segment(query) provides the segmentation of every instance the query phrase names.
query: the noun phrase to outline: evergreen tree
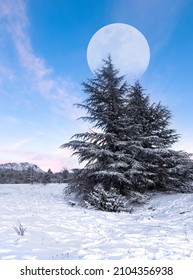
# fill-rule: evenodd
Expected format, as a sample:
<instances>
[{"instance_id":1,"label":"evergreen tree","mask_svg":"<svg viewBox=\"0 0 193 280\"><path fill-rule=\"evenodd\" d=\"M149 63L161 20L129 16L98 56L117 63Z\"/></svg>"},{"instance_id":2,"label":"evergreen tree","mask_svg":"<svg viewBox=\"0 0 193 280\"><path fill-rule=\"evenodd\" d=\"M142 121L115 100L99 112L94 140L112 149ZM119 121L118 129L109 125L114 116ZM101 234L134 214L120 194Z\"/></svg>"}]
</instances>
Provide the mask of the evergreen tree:
<instances>
[{"instance_id":1,"label":"evergreen tree","mask_svg":"<svg viewBox=\"0 0 193 280\"><path fill-rule=\"evenodd\" d=\"M75 170L73 175L69 176L67 192L74 192L79 195L83 195L84 199L87 199L95 189L96 186L100 184L105 191L110 191L114 188L118 194L122 194L123 190L128 183L127 179L123 171L127 169L126 156L120 148L119 145L121 135L124 133L124 128L122 124L122 120L125 97L128 90L127 84L123 81L124 77L118 77L118 71L114 69L110 56L101 69L97 71L94 79L90 79L87 83L83 83L84 91L88 96L88 97L83 104L76 105L86 110L88 114L88 116L81 118L93 123L93 128L101 129L99 133L94 131L74 135L75 140L73 140L61 146L62 148L69 147L74 150L74 154L78 156L80 163L86 161L85 169Z\"/></svg>"},{"instance_id":2,"label":"evergreen tree","mask_svg":"<svg viewBox=\"0 0 193 280\"><path fill-rule=\"evenodd\" d=\"M144 94L144 91L138 81L135 85L130 87L126 109L125 126L127 133L127 155L131 159L129 167L127 171L127 176L131 183L131 188L135 190L144 191L151 189L152 190L164 190L186 191L193 188L191 186L193 178L193 164L189 154L181 151L175 151L171 149L172 145L179 139L179 136L174 129L169 128L171 117L170 111L160 103L156 104L150 104L149 96Z\"/></svg>"},{"instance_id":3,"label":"evergreen tree","mask_svg":"<svg viewBox=\"0 0 193 280\"><path fill-rule=\"evenodd\" d=\"M61 176L61 182L65 183L69 175L69 171L65 168L60 172Z\"/></svg>"},{"instance_id":4,"label":"evergreen tree","mask_svg":"<svg viewBox=\"0 0 193 280\"><path fill-rule=\"evenodd\" d=\"M141 86L138 81L133 86L129 87L122 77L118 77L118 70L115 69L109 56L102 68L96 71L94 78L89 80L83 84L83 90L88 96L83 104L77 104L77 106L86 110L87 114L83 119L93 124L93 130L90 132L80 133L73 136L74 139L67 143L62 145L61 148L71 148L78 157L80 163L86 162L85 167L81 169L77 169L69 175L66 193L73 192L84 200L100 209L111 211L120 210L134 191L144 192L148 190L175 190L180 191L189 189L193 178L193 165L189 154L183 152L172 151L171 146L178 140L179 136L174 130L169 128L171 116L170 111L165 107L160 104L150 103L149 95L145 95ZM94 132L97 127L98 132Z\"/></svg>"},{"instance_id":5,"label":"evergreen tree","mask_svg":"<svg viewBox=\"0 0 193 280\"><path fill-rule=\"evenodd\" d=\"M52 169L48 169L48 171L44 173L43 177L42 178L42 183L45 185L49 183L51 183L51 179L53 175L52 171L50 170Z\"/></svg>"}]
</instances>

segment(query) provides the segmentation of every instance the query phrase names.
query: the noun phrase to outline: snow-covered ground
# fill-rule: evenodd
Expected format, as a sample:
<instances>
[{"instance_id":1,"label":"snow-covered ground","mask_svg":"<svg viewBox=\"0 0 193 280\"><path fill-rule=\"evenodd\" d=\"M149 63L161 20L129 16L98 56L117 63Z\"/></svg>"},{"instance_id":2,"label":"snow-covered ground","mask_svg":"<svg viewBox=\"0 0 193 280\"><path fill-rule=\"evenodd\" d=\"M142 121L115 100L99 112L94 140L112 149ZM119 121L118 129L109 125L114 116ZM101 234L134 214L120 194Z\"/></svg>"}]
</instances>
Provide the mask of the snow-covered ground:
<instances>
[{"instance_id":1,"label":"snow-covered ground","mask_svg":"<svg viewBox=\"0 0 193 280\"><path fill-rule=\"evenodd\" d=\"M125 213L110 213L88 209L81 208L80 206L71 206L69 203L69 198L64 198L62 192L64 185L51 184L49 185L0 185L0 259L4 260L23 259L27 260L38 259L46 260L65 259L71 260L80 259L104 260L105 259L134 259L138 258L146 260L160 259L181 260L193 260L193 194L182 194L158 195L154 197L144 206L135 210L133 214ZM23 236L19 236L12 226L18 226L18 220L26 230Z\"/></svg>"}]
</instances>

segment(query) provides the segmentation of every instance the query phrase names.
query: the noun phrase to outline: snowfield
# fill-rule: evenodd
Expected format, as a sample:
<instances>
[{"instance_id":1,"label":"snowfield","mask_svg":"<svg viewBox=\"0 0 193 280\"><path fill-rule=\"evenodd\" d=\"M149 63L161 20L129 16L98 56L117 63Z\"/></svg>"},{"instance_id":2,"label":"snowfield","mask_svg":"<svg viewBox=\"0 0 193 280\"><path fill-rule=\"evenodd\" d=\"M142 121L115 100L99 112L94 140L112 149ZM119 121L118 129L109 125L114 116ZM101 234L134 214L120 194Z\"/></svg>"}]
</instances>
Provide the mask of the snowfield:
<instances>
[{"instance_id":1,"label":"snowfield","mask_svg":"<svg viewBox=\"0 0 193 280\"><path fill-rule=\"evenodd\" d=\"M156 195L144 206L135 210L132 214L126 213L111 213L82 208L68 202L74 198L64 197L62 192L65 185L52 184L46 185L24 185L0 185L0 260L16 260L20 259L27 260L73 260L77 259L92 260L108 260L133 259L156 260L193 260L193 194L182 194ZM18 228L19 221L25 229L23 236L18 235L13 227Z\"/></svg>"}]
</instances>

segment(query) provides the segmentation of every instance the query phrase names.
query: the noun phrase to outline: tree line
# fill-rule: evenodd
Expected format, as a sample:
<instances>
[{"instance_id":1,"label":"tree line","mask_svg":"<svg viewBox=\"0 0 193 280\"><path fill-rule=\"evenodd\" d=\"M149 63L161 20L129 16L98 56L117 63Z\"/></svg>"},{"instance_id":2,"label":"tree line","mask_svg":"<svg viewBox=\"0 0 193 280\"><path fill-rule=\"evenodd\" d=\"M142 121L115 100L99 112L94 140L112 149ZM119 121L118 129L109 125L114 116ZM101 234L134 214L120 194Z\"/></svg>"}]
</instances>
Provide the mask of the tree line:
<instances>
[{"instance_id":1,"label":"tree line","mask_svg":"<svg viewBox=\"0 0 193 280\"><path fill-rule=\"evenodd\" d=\"M67 169L65 169L59 172L53 173L50 168L47 172L40 172L36 171L32 168L29 167L28 169L24 170L6 169L0 168L0 184L29 184L40 183L44 184L53 183L65 183L65 182L69 175L69 173Z\"/></svg>"}]
</instances>

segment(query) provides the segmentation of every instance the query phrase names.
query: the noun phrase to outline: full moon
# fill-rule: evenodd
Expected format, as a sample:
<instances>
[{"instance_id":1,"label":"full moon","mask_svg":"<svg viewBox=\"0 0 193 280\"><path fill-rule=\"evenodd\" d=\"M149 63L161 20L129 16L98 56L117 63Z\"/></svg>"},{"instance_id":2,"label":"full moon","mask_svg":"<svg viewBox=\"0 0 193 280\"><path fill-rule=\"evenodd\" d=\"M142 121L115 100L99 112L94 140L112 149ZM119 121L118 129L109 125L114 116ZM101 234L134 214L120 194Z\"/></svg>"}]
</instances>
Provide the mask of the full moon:
<instances>
[{"instance_id":1,"label":"full moon","mask_svg":"<svg viewBox=\"0 0 193 280\"><path fill-rule=\"evenodd\" d=\"M117 23L107 25L97 31L93 36L90 41L88 45L87 52L87 61L90 69L93 73L103 65L103 60L107 58L109 54L115 67L115 68L119 70L119 74L124 76L130 81L140 78L144 73L149 65L150 57L150 51L148 43L146 39L141 32L132 26L127 24Z\"/></svg>"}]
</instances>

